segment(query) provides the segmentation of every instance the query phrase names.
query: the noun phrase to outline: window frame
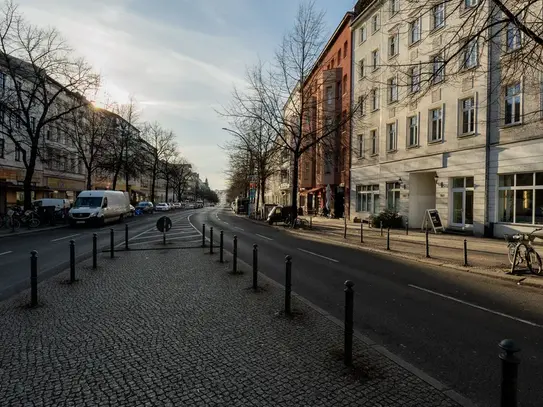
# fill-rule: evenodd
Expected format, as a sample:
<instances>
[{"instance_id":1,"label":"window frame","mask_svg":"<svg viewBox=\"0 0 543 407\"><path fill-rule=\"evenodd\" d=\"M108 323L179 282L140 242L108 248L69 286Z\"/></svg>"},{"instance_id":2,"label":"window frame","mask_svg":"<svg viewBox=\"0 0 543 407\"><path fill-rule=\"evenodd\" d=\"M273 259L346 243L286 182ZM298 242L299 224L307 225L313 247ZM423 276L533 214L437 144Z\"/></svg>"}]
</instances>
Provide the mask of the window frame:
<instances>
[{"instance_id":1,"label":"window frame","mask_svg":"<svg viewBox=\"0 0 543 407\"><path fill-rule=\"evenodd\" d=\"M435 54L431 57L432 69L432 84L436 85L444 82L445 78L445 59L442 52ZM436 68L436 64L440 64L438 63L442 64L440 68Z\"/></svg>"},{"instance_id":2,"label":"window frame","mask_svg":"<svg viewBox=\"0 0 543 407\"><path fill-rule=\"evenodd\" d=\"M419 92L421 89L421 69L420 65L416 65L418 66L414 66L409 69L409 75L408 73L410 83L409 88L410 94L414 94ZM417 78L416 82L412 79ZM415 74L416 71L416 76Z\"/></svg>"},{"instance_id":3,"label":"window frame","mask_svg":"<svg viewBox=\"0 0 543 407\"><path fill-rule=\"evenodd\" d=\"M5 157L5 140L4 138L0 138L0 159L4 159Z\"/></svg>"},{"instance_id":4,"label":"window frame","mask_svg":"<svg viewBox=\"0 0 543 407\"><path fill-rule=\"evenodd\" d=\"M416 44L420 42L421 40L421 29L422 25L420 16L410 22L408 28L408 45L411 46ZM413 36L414 28L417 28L418 38L419 39L413 40Z\"/></svg>"},{"instance_id":5,"label":"window frame","mask_svg":"<svg viewBox=\"0 0 543 407\"><path fill-rule=\"evenodd\" d=\"M413 115L407 117L407 135L406 139L408 148L411 148L420 146L420 116L417 112L417 114ZM414 138L416 142L412 143L412 129L415 128L415 136ZM415 119L416 121L415 125L412 124L412 119Z\"/></svg>"},{"instance_id":6,"label":"window frame","mask_svg":"<svg viewBox=\"0 0 543 407\"><path fill-rule=\"evenodd\" d=\"M386 144L387 152L388 153L397 151L398 129L397 121L393 121L393 122L386 123L386 135L387 141L386 139L387 145Z\"/></svg>"},{"instance_id":7,"label":"window frame","mask_svg":"<svg viewBox=\"0 0 543 407\"><path fill-rule=\"evenodd\" d=\"M476 130L477 122L477 106L476 99L475 95L459 99L459 116L460 120L459 127L459 136L466 136L470 135L475 134ZM469 122L468 125L468 131L464 133L464 114L468 111L468 118L471 118L472 129L469 129ZM469 100L473 101L470 109L466 109L463 103Z\"/></svg>"},{"instance_id":8,"label":"window frame","mask_svg":"<svg viewBox=\"0 0 543 407\"><path fill-rule=\"evenodd\" d=\"M379 12L377 12L371 17L371 21L372 35L373 35L379 31L381 27L380 20Z\"/></svg>"},{"instance_id":9,"label":"window frame","mask_svg":"<svg viewBox=\"0 0 543 407\"><path fill-rule=\"evenodd\" d=\"M367 28L366 24L363 24L360 28L359 40L359 44L363 44L367 39Z\"/></svg>"},{"instance_id":10,"label":"window frame","mask_svg":"<svg viewBox=\"0 0 543 407\"><path fill-rule=\"evenodd\" d=\"M479 66L479 41L477 36L465 41L463 52L462 50L462 64L461 69L466 70L473 69ZM473 59L475 60L470 63L469 62ZM469 45L473 43L474 41L474 45Z\"/></svg>"},{"instance_id":11,"label":"window frame","mask_svg":"<svg viewBox=\"0 0 543 407\"><path fill-rule=\"evenodd\" d=\"M513 126L522 124L523 120L523 88L522 83L523 82L519 81L511 84L507 84L504 88L504 115L503 120L504 126ZM516 101L512 106L511 113L511 117L513 121L507 123L507 104L509 98L516 99L518 96L519 110L519 116L518 121L514 121L514 116ZM510 96L507 95L508 90L512 88L518 86L519 90L518 94L514 94Z\"/></svg>"},{"instance_id":12,"label":"window frame","mask_svg":"<svg viewBox=\"0 0 543 407\"><path fill-rule=\"evenodd\" d=\"M393 76L387 80L387 94L388 104L393 104L399 101L399 97L398 80L397 76Z\"/></svg>"},{"instance_id":13,"label":"window frame","mask_svg":"<svg viewBox=\"0 0 543 407\"><path fill-rule=\"evenodd\" d=\"M397 180L392 182L386 182L385 189L386 208L399 214L399 207L401 200L401 185ZM393 203L392 208L389 205L389 193L393 193L392 198Z\"/></svg>"},{"instance_id":14,"label":"window frame","mask_svg":"<svg viewBox=\"0 0 543 407\"><path fill-rule=\"evenodd\" d=\"M399 54L399 34L397 31L388 36L388 58L391 59L397 57Z\"/></svg>"},{"instance_id":15,"label":"window frame","mask_svg":"<svg viewBox=\"0 0 543 407\"><path fill-rule=\"evenodd\" d=\"M429 120L428 139L428 143L430 144L443 142L444 138L444 106L440 106L433 108L429 109L429 114L428 116ZM439 138L434 138L433 131L434 127L433 125L435 121L439 122L439 126L436 126L436 130L437 128L439 133ZM435 119L434 118L433 112L435 112L440 110L440 114L439 118Z\"/></svg>"},{"instance_id":16,"label":"window frame","mask_svg":"<svg viewBox=\"0 0 543 407\"><path fill-rule=\"evenodd\" d=\"M370 132L371 152L371 156L375 156L379 154L379 146L378 133L378 129L371 129Z\"/></svg>"},{"instance_id":17,"label":"window frame","mask_svg":"<svg viewBox=\"0 0 543 407\"><path fill-rule=\"evenodd\" d=\"M15 148L14 153L14 157L15 161L20 162L21 160L21 156L22 154L21 149L20 147L16 145Z\"/></svg>"},{"instance_id":18,"label":"window frame","mask_svg":"<svg viewBox=\"0 0 543 407\"><path fill-rule=\"evenodd\" d=\"M523 39L522 32L519 27L509 22L506 27L505 30L505 44L506 52L511 53L509 52L514 52L522 48L523 44ZM510 43L509 36L511 28L515 30L515 35L511 38L516 39L514 38L519 39L514 43L518 45L515 47L510 47Z\"/></svg>"},{"instance_id":19,"label":"window frame","mask_svg":"<svg viewBox=\"0 0 543 407\"><path fill-rule=\"evenodd\" d=\"M445 1L441 1L433 5L431 9L431 31L435 31L440 29L444 27L445 26L446 14ZM436 24L437 18L435 18L439 15L441 15L441 22L438 24Z\"/></svg>"},{"instance_id":20,"label":"window frame","mask_svg":"<svg viewBox=\"0 0 543 407\"><path fill-rule=\"evenodd\" d=\"M366 77L365 68L365 58L361 58L358 63L359 79L360 80L364 79Z\"/></svg>"},{"instance_id":21,"label":"window frame","mask_svg":"<svg viewBox=\"0 0 543 407\"><path fill-rule=\"evenodd\" d=\"M357 135L358 152L357 157L358 159L362 159L365 158L365 145L364 134L362 133Z\"/></svg>"},{"instance_id":22,"label":"window frame","mask_svg":"<svg viewBox=\"0 0 543 407\"><path fill-rule=\"evenodd\" d=\"M543 190L543 184L539 185L536 182L537 178L537 174L542 172L540 171L535 171L533 172L527 172L507 173L497 174L497 181L495 213L495 219L497 223L527 226L538 226L543 224L543 223L535 223L536 211L536 191ZM528 190L532 191L532 223L521 223L517 222L516 205L517 201L516 196L516 191ZM500 199L501 201L500 192L502 191L513 191L512 200L513 205L512 210L512 221L505 221L501 220L500 212ZM532 174L532 185L517 185L517 175ZM513 175L513 185L509 186L500 186L500 177Z\"/></svg>"},{"instance_id":23,"label":"window frame","mask_svg":"<svg viewBox=\"0 0 543 407\"><path fill-rule=\"evenodd\" d=\"M372 88L370 92L371 102L371 111L374 112L380 109L380 96L379 92L380 92L379 88L375 87L377 88Z\"/></svg>"},{"instance_id":24,"label":"window frame","mask_svg":"<svg viewBox=\"0 0 543 407\"><path fill-rule=\"evenodd\" d=\"M389 0L389 9L390 17L391 17L397 14L400 10L400 1L398 0Z\"/></svg>"},{"instance_id":25,"label":"window frame","mask_svg":"<svg viewBox=\"0 0 543 407\"><path fill-rule=\"evenodd\" d=\"M379 213L380 209L379 207L376 207L376 203L375 196L379 196L379 184L360 184L356 186L356 212L361 213L366 213L375 214ZM365 196L367 198L365 200L361 197ZM380 198L378 201L380 207ZM365 202L365 205L362 203Z\"/></svg>"},{"instance_id":26,"label":"window frame","mask_svg":"<svg viewBox=\"0 0 543 407\"><path fill-rule=\"evenodd\" d=\"M379 53L379 49L375 49L371 51L372 67L372 72L374 72L378 70L379 68L379 57L380 59Z\"/></svg>"}]
</instances>

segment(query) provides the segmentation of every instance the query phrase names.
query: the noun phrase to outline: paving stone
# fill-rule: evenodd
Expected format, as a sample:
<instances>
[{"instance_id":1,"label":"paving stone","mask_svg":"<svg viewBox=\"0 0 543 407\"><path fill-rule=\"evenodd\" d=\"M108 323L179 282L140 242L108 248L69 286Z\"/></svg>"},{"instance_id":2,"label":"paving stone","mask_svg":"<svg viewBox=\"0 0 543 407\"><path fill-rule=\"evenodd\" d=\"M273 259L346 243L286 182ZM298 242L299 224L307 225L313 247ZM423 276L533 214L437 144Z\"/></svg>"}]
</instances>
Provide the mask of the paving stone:
<instances>
[{"instance_id":1,"label":"paving stone","mask_svg":"<svg viewBox=\"0 0 543 407\"><path fill-rule=\"evenodd\" d=\"M339 327L304 303L293 299L293 307L302 314L292 319L275 315L283 305L283 292L272 284L256 296L248 289L250 276L232 277L228 265L221 265L200 249L186 250L123 252L113 261L101 256L99 270L92 271L88 262L78 267L79 283L72 285L60 284L67 277L65 272L39 285L40 307L27 309L28 292L0 303L0 406L168 406L353 406L458 406L451 399L410 372L355 338L354 345L354 362L356 374L345 368L337 353L342 350L343 332Z\"/></svg>"}]
</instances>

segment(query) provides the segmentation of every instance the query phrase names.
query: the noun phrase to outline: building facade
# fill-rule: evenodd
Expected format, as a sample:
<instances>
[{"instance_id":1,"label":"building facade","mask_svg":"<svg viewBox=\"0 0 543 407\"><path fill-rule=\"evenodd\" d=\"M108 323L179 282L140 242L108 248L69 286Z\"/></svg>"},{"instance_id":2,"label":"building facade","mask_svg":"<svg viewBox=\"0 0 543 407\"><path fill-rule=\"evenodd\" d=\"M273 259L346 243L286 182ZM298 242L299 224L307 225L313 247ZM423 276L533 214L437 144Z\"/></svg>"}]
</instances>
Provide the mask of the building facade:
<instances>
[{"instance_id":1,"label":"building facade","mask_svg":"<svg viewBox=\"0 0 543 407\"><path fill-rule=\"evenodd\" d=\"M448 12L446 1L418 8L408 1L359 1L359 13L352 25L353 49L353 100L357 100L361 107L353 119L351 181L353 192L350 204L353 215L364 219L388 209L400 214L411 227L423 227L427 209L437 209L446 228L483 234L488 226L485 209L487 185L485 163L487 152L488 79L490 70L488 49L482 46L465 46L466 38L458 42L457 37L462 34L463 8ZM463 45L469 52L460 50Z\"/></svg>"},{"instance_id":2,"label":"building facade","mask_svg":"<svg viewBox=\"0 0 543 407\"><path fill-rule=\"evenodd\" d=\"M343 217L345 211L349 211L348 206L350 191L350 135L351 97L351 30L350 25L353 13L347 12L324 48L303 86L304 97L309 100L309 108L305 115L303 127L305 134L304 139L322 140L301 155L299 170L299 183L300 205L307 213L329 211L334 217Z\"/></svg>"}]
</instances>

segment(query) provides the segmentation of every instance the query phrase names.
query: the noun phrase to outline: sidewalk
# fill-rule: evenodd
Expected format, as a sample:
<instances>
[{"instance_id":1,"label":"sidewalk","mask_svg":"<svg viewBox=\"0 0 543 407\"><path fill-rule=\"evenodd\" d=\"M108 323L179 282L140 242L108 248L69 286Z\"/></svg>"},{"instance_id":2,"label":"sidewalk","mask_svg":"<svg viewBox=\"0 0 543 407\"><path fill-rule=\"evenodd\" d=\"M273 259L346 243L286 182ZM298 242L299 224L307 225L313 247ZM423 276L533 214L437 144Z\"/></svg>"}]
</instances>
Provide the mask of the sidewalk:
<instances>
[{"instance_id":1,"label":"sidewalk","mask_svg":"<svg viewBox=\"0 0 543 407\"><path fill-rule=\"evenodd\" d=\"M80 280L74 285L62 284L67 278L67 272L39 284L40 307L27 309L28 292L0 303L0 340L4 351L0 355L0 406L114 405L119 406L337 406L342 405L373 406L448 406L471 405L465 399L360 335L354 339L354 370L346 368L342 364L343 329L329 316L298 297L293 297L294 318L285 318L278 313L283 303L283 289L262 276L261 285L265 288L256 294L249 288L251 278L247 265L241 263L242 275L230 275L230 265L221 265L200 249L121 252L113 260L101 254L98 270L91 270L88 262L78 266L77 276Z\"/></svg>"}]
</instances>

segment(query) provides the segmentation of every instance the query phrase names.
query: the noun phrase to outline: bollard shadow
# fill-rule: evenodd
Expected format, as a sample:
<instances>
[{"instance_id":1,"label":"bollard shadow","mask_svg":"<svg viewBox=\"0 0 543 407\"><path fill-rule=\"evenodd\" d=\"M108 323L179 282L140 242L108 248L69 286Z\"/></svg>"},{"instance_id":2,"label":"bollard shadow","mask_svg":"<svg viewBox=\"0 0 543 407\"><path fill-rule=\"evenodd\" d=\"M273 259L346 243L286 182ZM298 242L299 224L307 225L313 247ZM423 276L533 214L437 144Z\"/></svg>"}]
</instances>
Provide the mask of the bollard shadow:
<instances>
[{"instance_id":1,"label":"bollard shadow","mask_svg":"<svg viewBox=\"0 0 543 407\"><path fill-rule=\"evenodd\" d=\"M233 272L235 271L229 271L229 273L227 274L234 276L242 276L247 273L244 272L246 271L241 270L236 270L238 271Z\"/></svg>"},{"instance_id":2,"label":"bollard shadow","mask_svg":"<svg viewBox=\"0 0 543 407\"><path fill-rule=\"evenodd\" d=\"M343 365L342 373L344 377L357 382L367 383L368 382L385 378L384 373L376 366L371 365L369 359L357 354L353 354L353 363L349 366L345 366L343 362L344 358L344 350L341 348L335 348L328 351L335 362L337 362Z\"/></svg>"},{"instance_id":3,"label":"bollard shadow","mask_svg":"<svg viewBox=\"0 0 543 407\"><path fill-rule=\"evenodd\" d=\"M248 287L245 290L250 292L251 293L257 294L264 293L268 291L268 286L260 286L260 285L255 289L253 289L252 285Z\"/></svg>"},{"instance_id":4,"label":"bollard shadow","mask_svg":"<svg viewBox=\"0 0 543 407\"><path fill-rule=\"evenodd\" d=\"M73 285L79 282L81 280L79 279L75 279L73 282L69 280L63 280L59 281L59 284L62 285L69 285L67 286Z\"/></svg>"},{"instance_id":5,"label":"bollard shadow","mask_svg":"<svg viewBox=\"0 0 543 407\"><path fill-rule=\"evenodd\" d=\"M286 314L284 310L277 311L274 315L277 317L282 318L289 320L293 320L300 321L304 319L304 313L298 310L294 309L288 314Z\"/></svg>"}]
</instances>

